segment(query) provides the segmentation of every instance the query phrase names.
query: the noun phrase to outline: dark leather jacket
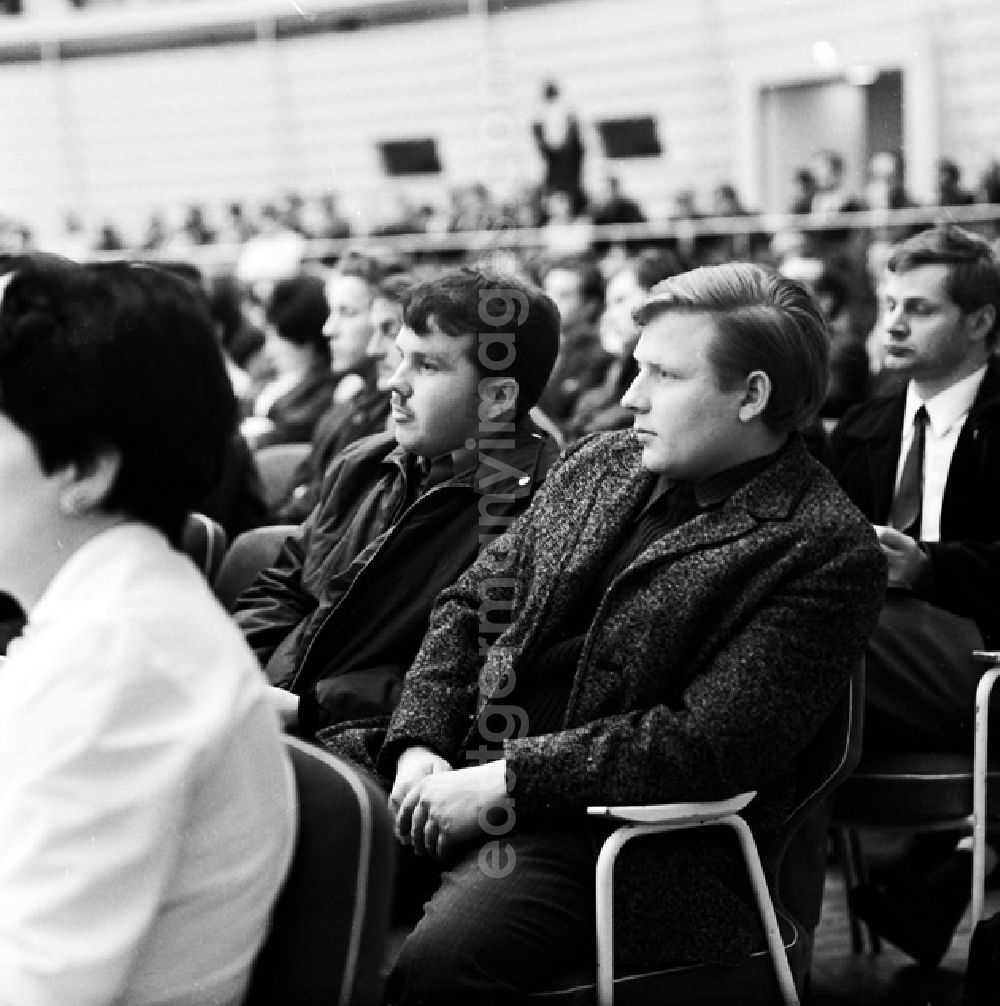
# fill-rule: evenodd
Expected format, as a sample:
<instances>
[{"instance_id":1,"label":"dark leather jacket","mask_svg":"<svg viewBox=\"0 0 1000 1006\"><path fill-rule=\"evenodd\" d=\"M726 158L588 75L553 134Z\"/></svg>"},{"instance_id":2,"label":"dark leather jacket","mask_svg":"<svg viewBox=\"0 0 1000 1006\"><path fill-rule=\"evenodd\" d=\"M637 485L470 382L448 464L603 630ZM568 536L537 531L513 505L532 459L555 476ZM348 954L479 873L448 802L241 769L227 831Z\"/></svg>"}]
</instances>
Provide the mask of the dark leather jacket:
<instances>
[{"instance_id":1,"label":"dark leather jacket","mask_svg":"<svg viewBox=\"0 0 1000 1006\"><path fill-rule=\"evenodd\" d=\"M504 530L524 510L557 454L557 448L533 424L525 423L507 448L488 446L446 480L428 489L407 505L398 499L373 522L366 506L375 492L385 492L386 478L413 478L407 457L390 435L378 434L353 443L331 467L324 484L321 503L284 546L273 568L263 571L237 602L235 617L272 681L306 698L299 713L308 732L344 719L387 714L395 705L403 677L419 647L435 597L470 565L482 545ZM369 513L366 527L359 529L358 513ZM344 575L350 567L357 571L353 578Z\"/></svg>"}]
</instances>

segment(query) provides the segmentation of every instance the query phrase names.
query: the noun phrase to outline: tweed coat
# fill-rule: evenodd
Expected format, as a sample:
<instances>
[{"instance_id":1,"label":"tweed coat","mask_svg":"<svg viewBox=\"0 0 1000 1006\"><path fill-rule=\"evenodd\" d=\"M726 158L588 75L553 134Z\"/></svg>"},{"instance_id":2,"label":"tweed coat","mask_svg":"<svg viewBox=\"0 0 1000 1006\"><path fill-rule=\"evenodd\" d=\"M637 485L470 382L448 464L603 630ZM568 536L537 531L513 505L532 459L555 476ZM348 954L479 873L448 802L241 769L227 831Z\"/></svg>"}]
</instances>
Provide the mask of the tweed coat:
<instances>
[{"instance_id":1,"label":"tweed coat","mask_svg":"<svg viewBox=\"0 0 1000 1006\"><path fill-rule=\"evenodd\" d=\"M746 813L766 857L775 826L789 808L797 756L833 708L863 654L880 609L886 582L885 562L870 525L795 435L770 465L725 502L659 538L614 579L599 605L579 660L560 733L513 737L504 742L517 828L576 818L587 828L586 806L724 798L752 788L759 794ZM407 678L378 760L388 776L400 752L412 744L427 744L458 767L469 763L476 717L493 713L491 729L506 715L504 700L517 676L532 674L532 657L556 640L620 535L637 518L656 478L640 466L640 448L631 431L585 438L555 467L525 515L438 598L423 644ZM756 925L741 882L738 854L724 839L677 839L675 854L646 865L639 900L644 916L626 923L627 947L654 944L665 959L724 961L737 958L754 944ZM510 606L513 618L482 661L480 617ZM659 911L660 921L650 927L649 911Z\"/></svg>"}]
</instances>

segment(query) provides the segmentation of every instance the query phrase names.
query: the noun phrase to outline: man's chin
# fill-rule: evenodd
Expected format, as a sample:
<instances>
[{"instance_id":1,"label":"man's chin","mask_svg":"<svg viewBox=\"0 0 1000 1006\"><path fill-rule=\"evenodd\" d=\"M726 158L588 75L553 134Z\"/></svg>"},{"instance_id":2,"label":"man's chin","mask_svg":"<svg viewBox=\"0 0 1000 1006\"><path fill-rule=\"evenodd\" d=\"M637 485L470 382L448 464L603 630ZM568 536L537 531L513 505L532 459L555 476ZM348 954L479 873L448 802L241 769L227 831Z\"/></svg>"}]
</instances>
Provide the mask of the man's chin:
<instances>
[{"instance_id":1,"label":"man's chin","mask_svg":"<svg viewBox=\"0 0 1000 1006\"><path fill-rule=\"evenodd\" d=\"M643 446L642 453L640 459L640 465L644 470L653 474L663 474L668 465L665 459L650 451L649 446Z\"/></svg>"},{"instance_id":2,"label":"man's chin","mask_svg":"<svg viewBox=\"0 0 1000 1006\"><path fill-rule=\"evenodd\" d=\"M419 454L423 453L419 435L416 430L413 429L409 423L399 423L390 420L393 427L392 431L395 438L400 445L412 453Z\"/></svg>"},{"instance_id":3,"label":"man's chin","mask_svg":"<svg viewBox=\"0 0 1000 1006\"><path fill-rule=\"evenodd\" d=\"M888 371L895 373L907 373L914 369L914 361L910 356L904 355L883 354L882 369Z\"/></svg>"}]
</instances>

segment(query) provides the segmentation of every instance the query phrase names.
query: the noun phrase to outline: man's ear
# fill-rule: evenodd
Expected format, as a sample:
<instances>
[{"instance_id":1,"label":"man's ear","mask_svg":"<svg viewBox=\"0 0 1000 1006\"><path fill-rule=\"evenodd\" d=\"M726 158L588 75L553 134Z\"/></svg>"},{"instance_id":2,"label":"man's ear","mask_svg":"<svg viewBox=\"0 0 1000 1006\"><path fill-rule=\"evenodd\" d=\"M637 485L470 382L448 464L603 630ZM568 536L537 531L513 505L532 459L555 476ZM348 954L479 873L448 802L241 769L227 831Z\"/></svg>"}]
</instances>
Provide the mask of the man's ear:
<instances>
[{"instance_id":1,"label":"man's ear","mask_svg":"<svg viewBox=\"0 0 1000 1006\"><path fill-rule=\"evenodd\" d=\"M991 304L986 304L966 314L966 322L967 330L971 338L976 341L985 340L993 328L996 321L996 307Z\"/></svg>"},{"instance_id":2,"label":"man's ear","mask_svg":"<svg viewBox=\"0 0 1000 1006\"><path fill-rule=\"evenodd\" d=\"M121 468L121 454L116 448L101 448L87 461L66 465L61 474L63 481L59 498L60 509L65 516L81 516L92 512L100 507L108 496Z\"/></svg>"},{"instance_id":3,"label":"man's ear","mask_svg":"<svg viewBox=\"0 0 1000 1006\"><path fill-rule=\"evenodd\" d=\"M770 378L767 373L761 370L754 370L746 377L744 383L744 392L740 402L738 415L741 422L746 423L763 414L770 399L772 387Z\"/></svg>"},{"instance_id":4,"label":"man's ear","mask_svg":"<svg viewBox=\"0 0 1000 1006\"><path fill-rule=\"evenodd\" d=\"M479 413L481 417L494 421L508 414L513 414L516 410L518 391L518 384L515 378L508 376L490 377L480 383L479 390L481 401Z\"/></svg>"}]
</instances>

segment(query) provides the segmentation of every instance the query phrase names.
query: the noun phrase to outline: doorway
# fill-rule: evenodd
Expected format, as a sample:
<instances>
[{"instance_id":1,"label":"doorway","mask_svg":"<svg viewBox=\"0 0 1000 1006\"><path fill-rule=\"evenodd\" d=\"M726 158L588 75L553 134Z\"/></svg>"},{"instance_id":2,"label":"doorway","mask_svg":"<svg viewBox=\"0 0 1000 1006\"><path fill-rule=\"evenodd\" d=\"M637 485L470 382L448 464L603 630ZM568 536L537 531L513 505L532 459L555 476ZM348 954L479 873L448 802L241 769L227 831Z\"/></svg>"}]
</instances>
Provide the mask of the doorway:
<instances>
[{"instance_id":1,"label":"doorway","mask_svg":"<svg viewBox=\"0 0 1000 1006\"><path fill-rule=\"evenodd\" d=\"M866 164L873 153L884 150L904 150L903 71L883 70L871 74L860 83L841 78L762 87L761 91L762 171L764 206L770 212L786 212L792 200L794 170L807 164L811 154L820 149L832 149L841 154L845 162L845 176L848 186L859 195L864 192Z\"/></svg>"}]
</instances>

